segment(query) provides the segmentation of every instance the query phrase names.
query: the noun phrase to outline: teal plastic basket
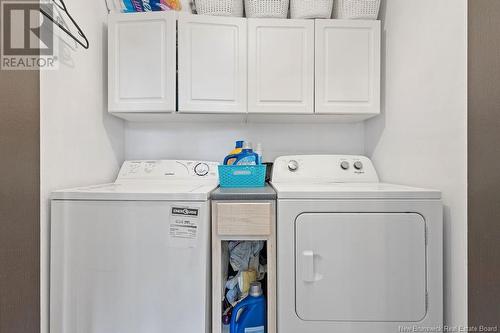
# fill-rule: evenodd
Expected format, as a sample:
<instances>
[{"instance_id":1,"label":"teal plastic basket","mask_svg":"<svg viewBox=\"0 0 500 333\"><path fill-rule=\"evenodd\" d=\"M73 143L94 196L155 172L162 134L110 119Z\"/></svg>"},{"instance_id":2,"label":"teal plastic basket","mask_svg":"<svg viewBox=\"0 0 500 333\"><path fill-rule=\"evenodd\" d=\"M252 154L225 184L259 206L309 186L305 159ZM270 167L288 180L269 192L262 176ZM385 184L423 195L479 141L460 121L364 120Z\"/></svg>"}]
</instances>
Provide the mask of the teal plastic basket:
<instances>
[{"instance_id":1,"label":"teal plastic basket","mask_svg":"<svg viewBox=\"0 0 500 333\"><path fill-rule=\"evenodd\" d=\"M236 166L230 165L219 165L218 167L220 187L225 188L259 187L263 187L265 184L266 169L266 165L240 165Z\"/></svg>"}]
</instances>

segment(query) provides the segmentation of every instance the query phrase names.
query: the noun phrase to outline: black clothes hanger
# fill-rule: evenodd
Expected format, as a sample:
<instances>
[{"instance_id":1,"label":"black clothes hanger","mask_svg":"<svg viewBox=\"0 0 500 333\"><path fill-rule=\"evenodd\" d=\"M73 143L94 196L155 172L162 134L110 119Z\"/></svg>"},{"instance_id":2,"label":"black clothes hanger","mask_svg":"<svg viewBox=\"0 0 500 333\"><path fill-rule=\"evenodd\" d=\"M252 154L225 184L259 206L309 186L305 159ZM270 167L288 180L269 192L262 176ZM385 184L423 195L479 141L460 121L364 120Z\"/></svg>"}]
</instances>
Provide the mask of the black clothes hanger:
<instances>
[{"instance_id":1,"label":"black clothes hanger","mask_svg":"<svg viewBox=\"0 0 500 333\"><path fill-rule=\"evenodd\" d=\"M63 0L58 0L60 4L53 0L51 2L67 15L67 16L71 21L77 30L79 35L83 38L84 41L77 37L67 28L62 24L55 19L44 10L40 7L40 12L62 30L70 37L84 48L87 49L89 48L89 42L87 38L79 26L70 14L67 9L65 4Z\"/></svg>"}]
</instances>

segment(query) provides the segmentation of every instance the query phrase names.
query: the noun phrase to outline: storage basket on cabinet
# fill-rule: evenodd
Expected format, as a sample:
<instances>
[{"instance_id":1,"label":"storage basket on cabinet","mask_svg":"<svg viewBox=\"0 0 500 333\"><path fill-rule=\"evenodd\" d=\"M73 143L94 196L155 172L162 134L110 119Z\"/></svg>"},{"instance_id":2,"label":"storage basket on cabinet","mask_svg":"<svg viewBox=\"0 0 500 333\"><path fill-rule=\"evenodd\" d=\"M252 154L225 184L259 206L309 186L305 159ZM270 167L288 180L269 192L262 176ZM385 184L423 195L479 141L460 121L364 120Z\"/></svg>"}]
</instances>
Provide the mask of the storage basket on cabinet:
<instances>
[{"instance_id":1,"label":"storage basket on cabinet","mask_svg":"<svg viewBox=\"0 0 500 333\"><path fill-rule=\"evenodd\" d=\"M243 0L195 0L195 3L197 14L203 15L222 16L228 16L243 17Z\"/></svg>"},{"instance_id":2,"label":"storage basket on cabinet","mask_svg":"<svg viewBox=\"0 0 500 333\"><path fill-rule=\"evenodd\" d=\"M376 20L378 16L380 5L380 0L334 0L333 10L332 17L338 19L369 19Z\"/></svg>"},{"instance_id":3,"label":"storage basket on cabinet","mask_svg":"<svg viewBox=\"0 0 500 333\"><path fill-rule=\"evenodd\" d=\"M266 165L219 165L218 168L220 186L221 188L240 187L261 187L265 185Z\"/></svg>"},{"instance_id":4,"label":"storage basket on cabinet","mask_svg":"<svg viewBox=\"0 0 500 333\"><path fill-rule=\"evenodd\" d=\"M333 0L290 0L290 10L291 18L301 19L316 18L330 18L332 11L333 4Z\"/></svg>"},{"instance_id":5,"label":"storage basket on cabinet","mask_svg":"<svg viewBox=\"0 0 500 333\"><path fill-rule=\"evenodd\" d=\"M246 17L253 18L286 18L288 14L289 0L245 0L245 7Z\"/></svg>"}]
</instances>

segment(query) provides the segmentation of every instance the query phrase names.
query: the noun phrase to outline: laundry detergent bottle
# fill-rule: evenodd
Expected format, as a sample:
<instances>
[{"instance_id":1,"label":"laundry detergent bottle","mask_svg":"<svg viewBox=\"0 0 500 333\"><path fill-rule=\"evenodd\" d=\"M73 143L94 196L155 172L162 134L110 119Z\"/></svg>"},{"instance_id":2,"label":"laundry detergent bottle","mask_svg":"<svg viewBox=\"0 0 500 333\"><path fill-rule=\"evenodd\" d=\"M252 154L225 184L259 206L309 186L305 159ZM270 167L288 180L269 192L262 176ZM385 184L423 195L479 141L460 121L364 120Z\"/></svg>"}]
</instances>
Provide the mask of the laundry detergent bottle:
<instances>
[{"instance_id":1,"label":"laundry detergent bottle","mask_svg":"<svg viewBox=\"0 0 500 333\"><path fill-rule=\"evenodd\" d=\"M227 156L224 160L224 165L259 165L259 156L252 151L250 143L244 142L242 151L238 154L231 154Z\"/></svg>"},{"instance_id":2,"label":"laundry detergent bottle","mask_svg":"<svg viewBox=\"0 0 500 333\"><path fill-rule=\"evenodd\" d=\"M230 323L230 333L267 333L266 299L263 294L260 282L254 282L250 285L249 295L237 304L232 311Z\"/></svg>"},{"instance_id":3,"label":"laundry detergent bottle","mask_svg":"<svg viewBox=\"0 0 500 333\"><path fill-rule=\"evenodd\" d=\"M236 161L236 155L240 154L242 151L244 141L242 140L238 140L240 141L236 141L235 147L229 154L227 160L227 164L225 160L224 164L231 165ZM231 156L232 156L232 158L228 158Z\"/></svg>"}]
</instances>

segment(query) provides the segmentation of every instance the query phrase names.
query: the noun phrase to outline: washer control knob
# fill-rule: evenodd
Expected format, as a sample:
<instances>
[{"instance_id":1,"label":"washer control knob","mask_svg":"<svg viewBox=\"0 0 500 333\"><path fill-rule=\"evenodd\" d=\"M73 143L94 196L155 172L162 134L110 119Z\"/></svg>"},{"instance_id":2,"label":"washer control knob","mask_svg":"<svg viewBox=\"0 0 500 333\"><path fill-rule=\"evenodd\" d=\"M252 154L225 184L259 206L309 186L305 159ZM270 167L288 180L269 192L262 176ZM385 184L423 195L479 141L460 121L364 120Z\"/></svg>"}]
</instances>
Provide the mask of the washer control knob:
<instances>
[{"instance_id":1,"label":"washer control knob","mask_svg":"<svg viewBox=\"0 0 500 333\"><path fill-rule=\"evenodd\" d=\"M350 166L349 162L347 161L342 161L340 164L341 169L346 170L348 170Z\"/></svg>"},{"instance_id":2,"label":"washer control knob","mask_svg":"<svg viewBox=\"0 0 500 333\"><path fill-rule=\"evenodd\" d=\"M361 161L355 161L353 165L356 170L361 170L363 169L363 165Z\"/></svg>"},{"instance_id":3,"label":"washer control knob","mask_svg":"<svg viewBox=\"0 0 500 333\"><path fill-rule=\"evenodd\" d=\"M299 165L297 161L295 160L290 160L288 164L288 170L292 172L295 172L299 167Z\"/></svg>"},{"instance_id":4,"label":"washer control knob","mask_svg":"<svg viewBox=\"0 0 500 333\"><path fill-rule=\"evenodd\" d=\"M208 174L209 170L209 166L205 163L198 163L194 168L195 174L199 176L204 176Z\"/></svg>"}]
</instances>

